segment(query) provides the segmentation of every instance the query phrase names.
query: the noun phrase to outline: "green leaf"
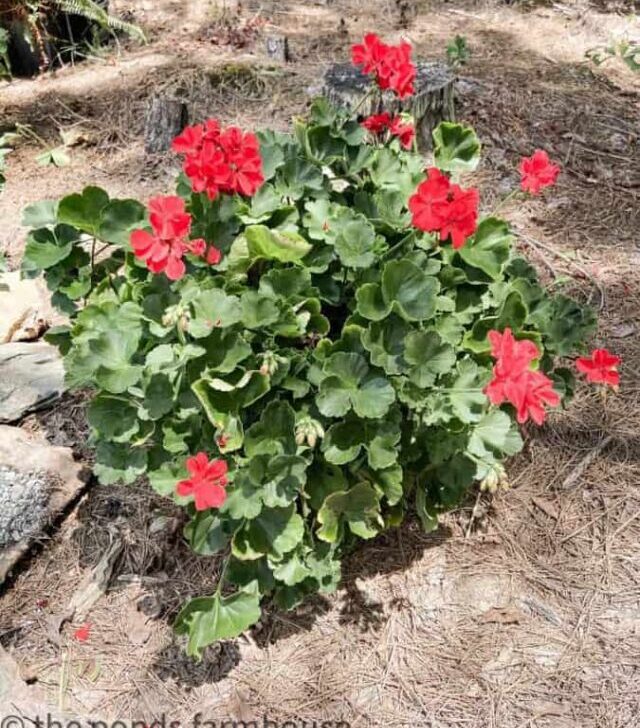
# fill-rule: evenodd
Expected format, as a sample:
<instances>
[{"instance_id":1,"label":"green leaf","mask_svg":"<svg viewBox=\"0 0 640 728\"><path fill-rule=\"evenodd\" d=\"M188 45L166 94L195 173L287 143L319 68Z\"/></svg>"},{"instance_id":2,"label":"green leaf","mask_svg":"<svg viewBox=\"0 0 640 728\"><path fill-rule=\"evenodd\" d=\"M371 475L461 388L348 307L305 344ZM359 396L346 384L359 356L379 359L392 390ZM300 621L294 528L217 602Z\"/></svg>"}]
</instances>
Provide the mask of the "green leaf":
<instances>
[{"instance_id":1,"label":"green leaf","mask_svg":"<svg viewBox=\"0 0 640 728\"><path fill-rule=\"evenodd\" d=\"M355 268L366 268L374 264L375 258L375 231L372 225L363 218L362 220L355 220L346 224L341 230L334 243L335 249L343 265Z\"/></svg>"},{"instance_id":2,"label":"green leaf","mask_svg":"<svg viewBox=\"0 0 640 728\"><path fill-rule=\"evenodd\" d=\"M372 538L379 533L383 525L380 513L379 496L371 485L364 483L359 483L348 490L335 492L327 497L318 513L317 518L320 527L317 531L318 538L329 543L334 543L338 541L341 522L346 522L352 533L365 539Z\"/></svg>"},{"instance_id":3,"label":"green leaf","mask_svg":"<svg viewBox=\"0 0 640 728\"><path fill-rule=\"evenodd\" d=\"M323 441L322 448L327 461L335 465L343 465L353 461L359 454L366 441L366 430L363 421L351 421L332 425L328 430Z\"/></svg>"},{"instance_id":4,"label":"green leaf","mask_svg":"<svg viewBox=\"0 0 640 728\"><path fill-rule=\"evenodd\" d=\"M242 322L246 328L260 329L274 323L279 319L280 313L279 309L272 297L264 295L256 291L247 291L240 297L240 302L242 310Z\"/></svg>"},{"instance_id":5,"label":"green leaf","mask_svg":"<svg viewBox=\"0 0 640 728\"><path fill-rule=\"evenodd\" d=\"M241 448L244 440L244 433L241 419L234 410L230 412L222 409L219 399L209 385L208 381L204 379L199 379L190 386L203 409L209 421L217 430L218 439L223 435L226 439L226 445L219 445L221 452L232 452ZM237 403L235 410L240 407Z\"/></svg>"},{"instance_id":6,"label":"green leaf","mask_svg":"<svg viewBox=\"0 0 640 728\"><path fill-rule=\"evenodd\" d=\"M451 122L441 122L433 132L435 165L441 170L452 172L467 172L475 170L480 160L480 143L474 130L470 127Z\"/></svg>"},{"instance_id":7,"label":"green leaf","mask_svg":"<svg viewBox=\"0 0 640 728\"><path fill-rule=\"evenodd\" d=\"M474 425L468 446L468 452L482 459L489 457L493 460L493 456L501 457L515 455L522 447L522 440L509 415L503 411L495 409L489 412L478 422Z\"/></svg>"},{"instance_id":8,"label":"green leaf","mask_svg":"<svg viewBox=\"0 0 640 728\"><path fill-rule=\"evenodd\" d=\"M253 519L246 522L243 528L236 532L232 544L233 553L236 558L253 560L263 555L268 555L278 559L296 547L302 540L304 533L304 522L302 518L295 510L295 504L284 508L263 508L259 515Z\"/></svg>"},{"instance_id":9,"label":"green leaf","mask_svg":"<svg viewBox=\"0 0 640 728\"><path fill-rule=\"evenodd\" d=\"M245 586L256 580L258 581L260 593L265 594L271 592L275 585L275 581L266 557L249 561L236 559L232 555L229 560L229 564L227 574L228 581L233 584L241 586Z\"/></svg>"},{"instance_id":10,"label":"green leaf","mask_svg":"<svg viewBox=\"0 0 640 728\"><path fill-rule=\"evenodd\" d=\"M54 228L39 228L29 233L23 259L22 269L26 271L34 271L51 268L69 256L75 243L79 241L79 236L77 230L66 225L58 225Z\"/></svg>"},{"instance_id":11,"label":"green leaf","mask_svg":"<svg viewBox=\"0 0 640 728\"><path fill-rule=\"evenodd\" d=\"M87 419L90 425L98 432L101 437L118 442L126 442L139 430L138 414L136 408L120 398L115 398L101 393L93 399L87 410Z\"/></svg>"},{"instance_id":12,"label":"green leaf","mask_svg":"<svg viewBox=\"0 0 640 728\"><path fill-rule=\"evenodd\" d=\"M147 454L145 450L138 448L132 448L128 445L100 441L96 449L96 459L92 470L102 485L109 485L119 482L130 484L138 477L144 474L147 466Z\"/></svg>"},{"instance_id":13,"label":"green leaf","mask_svg":"<svg viewBox=\"0 0 640 728\"><path fill-rule=\"evenodd\" d=\"M245 438L245 452L248 457L263 454L277 455L282 454L295 454L296 450L295 437L295 412L288 403L275 400L269 403L262 412L259 422L255 423L247 430Z\"/></svg>"},{"instance_id":14,"label":"green leaf","mask_svg":"<svg viewBox=\"0 0 640 728\"><path fill-rule=\"evenodd\" d=\"M416 489L416 497L415 501L416 511L420 519L423 529L426 533L430 533L438 528L438 522L437 513L428 499L426 492L419 484Z\"/></svg>"},{"instance_id":15,"label":"green leaf","mask_svg":"<svg viewBox=\"0 0 640 728\"><path fill-rule=\"evenodd\" d=\"M357 310L360 315L367 319L374 321L380 321L386 317L390 312L390 307L383 297L382 290L379 284L375 283L368 283L359 287L356 292Z\"/></svg>"},{"instance_id":16,"label":"green leaf","mask_svg":"<svg viewBox=\"0 0 640 728\"><path fill-rule=\"evenodd\" d=\"M510 257L513 237L506 222L489 216L480 223L474 235L458 252L461 258L469 265L482 271L495 280L500 277L505 266Z\"/></svg>"},{"instance_id":17,"label":"green leaf","mask_svg":"<svg viewBox=\"0 0 640 728\"><path fill-rule=\"evenodd\" d=\"M296 552L282 562L276 563L271 563L274 577L280 582L282 582L288 586L294 586L302 582L311 575L311 571Z\"/></svg>"},{"instance_id":18,"label":"green leaf","mask_svg":"<svg viewBox=\"0 0 640 728\"><path fill-rule=\"evenodd\" d=\"M272 230L262 225L255 225L245 228L244 235L246 239L249 256L253 260L261 258L283 262L300 262L313 246L297 233Z\"/></svg>"},{"instance_id":19,"label":"green leaf","mask_svg":"<svg viewBox=\"0 0 640 728\"><path fill-rule=\"evenodd\" d=\"M476 422L481 419L483 410L486 406L488 401L483 389L489 378L489 372L485 370L480 370L476 363L468 359L459 362L457 366L458 374L449 392L449 400L455 415L464 423Z\"/></svg>"},{"instance_id":20,"label":"green leaf","mask_svg":"<svg viewBox=\"0 0 640 728\"><path fill-rule=\"evenodd\" d=\"M321 383L316 399L316 403L321 413L329 417L342 417L352 408L360 417L375 418L384 416L395 399L395 393L390 383L384 378L371 373L364 357L354 353L339 352L334 354L325 362L324 371L327 376Z\"/></svg>"},{"instance_id":21,"label":"green leaf","mask_svg":"<svg viewBox=\"0 0 640 728\"><path fill-rule=\"evenodd\" d=\"M386 498L388 503L392 506L400 502L403 495L403 471L401 466L397 464L388 468L372 472L370 476L372 482Z\"/></svg>"},{"instance_id":22,"label":"green leaf","mask_svg":"<svg viewBox=\"0 0 640 728\"><path fill-rule=\"evenodd\" d=\"M230 538L229 534L224 529L225 524L218 514L210 509L205 511L197 512L185 528L185 536L193 550L200 555L207 556L213 555L223 550L229 542Z\"/></svg>"},{"instance_id":23,"label":"green leaf","mask_svg":"<svg viewBox=\"0 0 640 728\"><path fill-rule=\"evenodd\" d=\"M466 456L460 454L455 456L449 461L439 466L434 472L434 480L429 489L432 495L443 508L450 509L458 505L475 480L476 464Z\"/></svg>"},{"instance_id":24,"label":"green leaf","mask_svg":"<svg viewBox=\"0 0 640 728\"><path fill-rule=\"evenodd\" d=\"M26 207L23 212L22 226L35 228L44 227L50 227L55 225L57 221L58 200L43 200Z\"/></svg>"},{"instance_id":25,"label":"green leaf","mask_svg":"<svg viewBox=\"0 0 640 728\"><path fill-rule=\"evenodd\" d=\"M336 465L344 465L356 459L364 446L367 453L369 465L376 470L380 470L393 466L398 458L398 444L401 434L398 424L391 416L386 419L376 422L365 420L358 420L350 418L345 421L331 426L328 430L323 441L322 448L327 461Z\"/></svg>"},{"instance_id":26,"label":"green leaf","mask_svg":"<svg viewBox=\"0 0 640 728\"><path fill-rule=\"evenodd\" d=\"M438 375L447 373L455 365L456 355L453 347L443 341L437 333L432 331L415 331L408 334L405 340L405 360L413 366L410 375L410 379L417 387L424 388L432 385Z\"/></svg>"},{"instance_id":27,"label":"green leaf","mask_svg":"<svg viewBox=\"0 0 640 728\"><path fill-rule=\"evenodd\" d=\"M144 391L145 396L143 404L147 414L151 420L157 420L172 411L175 405L174 396L174 388L169 379L165 374L159 373L155 373L151 377Z\"/></svg>"},{"instance_id":28,"label":"green leaf","mask_svg":"<svg viewBox=\"0 0 640 728\"><path fill-rule=\"evenodd\" d=\"M247 519L254 519L259 515L262 510L263 505L262 490L259 484L255 483L250 474L243 469L236 476L233 484L228 486L226 490L228 496L220 510L221 514L229 514L231 518L236 520Z\"/></svg>"},{"instance_id":29,"label":"green leaf","mask_svg":"<svg viewBox=\"0 0 640 728\"><path fill-rule=\"evenodd\" d=\"M512 291L506 298L499 311L496 323L496 328L501 331L508 327L514 331L518 331L522 329L528 316L528 310L519 291Z\"/></svg>"},{"instance_id":30,"label":"green leaf","mask_svg":"<svg viewBox=\"0 0 640 728\"><path fill-rule=\"evenodd\" d=\"M407 364L404 359L405 347L405 338L410 330L409 325L401 319L393 315L380 322L372 322L362 336L362 342L364 346L371 354L371 363L384 369L386 373L390 375L399 374L407 368Z\"/></svg>"},{"instance_id":31,"label":"green leaf","mask_svg":"<svg viewBox=\"0 0 640 728\"><path fill-rule=\"evenodd\" d=\"M401 316L410 321L422 321L432 318L435 312L436 296L439 290L438 280L424 273L414 264L407 260L400 260L388 262L384 269L382 281L382 287L383 299Z\"/></svg>"},{"instance_id":32,"label":"green leaf","mask_svg":"<svg viewBox=\"0 0 640 728\"><path fill-rule=\"evenodd\" d=\"M215 372L228 373L233 371L239 363L245 360L252 352L251 347L239 333L225 329L216 328L209 337L199 342L205 347L201 352L206 354L206 362L208 369Z\"/></svg>"},{"instance_id":33,"label":"green leaf","mask_svg":"<svg viewBox=\"0 0 640 728\"><path fill-rule=\"evenodd\" d=\"M265 505L272 507L281 507L288 506L300 493L306 481L306 471L308 464L306 460L300 456L280 455L269 460L262 479L262 495Z\"/></svg>"},{"instance_id":34,"label":"green leaf","mask_svg":"<svg viewBox=\"0 0 640 728\"><path fill-rule=\"evenodd\" d=\"M261 614L258 582L254 581L233 595L223 597L218 594L211 597L196 598L187 603L176 618L175 629L177 634L189 636L187 654L193 657L201 658L204 648L218 641L237 637L259 620Z\"/></svg>"},{"instance_id":35,"label":"green leaf","mask_svg":"<svg viewBox=\"0 0 640 728\"><path fill-rule=\"evenodd\" d=\"M81 194L72 194L60 200L58 208L58 221L75 227L89 234L97 236L101 220L101 214L103 210L109 203L109 195L101 188L89 186L85 188Z\"/></svg>"},{"instance_id":36,"label":"green leaf","mask_svg":"<svg viewBox=\"0 0 640 728\"><path fill-rule=\"evenodd\" d=\"M45 151L35 157L37 163L42 166L47 166L49 165L57 167L63 167L67 166L72 162L66 150L66 146L59 146Z\"/></svg>"},{"instance_id":37,"label":"green leaf","mask_svg":"<svg viewBox=\"0 0 640 728\"><path fill-rule=\"evenodd\" d=\"M129 245L131 233L134 229L143 227L146 215L145 208L138 201L131 199L112 200L101 210L97 230L97 237L106 242L115 244L125 247Z\"/></svg>"},{"instance_id":38,"label":"green leaf","mask_svg":"<svg viewBox=\"0 0 640 728\"><path fill-rule=\"evenodd\" d=\"M239 299L235 296L230 296L218 289L209 289L201 292L192 303L194 315L189 324L189 333L195 338L203 338L209 335L216 328L226 328L238 323L241 319L242 313Z\"/></svg>"},{"instance_id":39,"label":"green leaf","mask_svg":"<svg viewBox=\"0 0 640 728\"><path fill-rule=\"evenodd\" d=\"M327 496L333 492L346 489L348 484L342 469L321 459L314 461L307 471L307 482L305 490L309 498L310 504L315 511L319 510Z\"/></svg>"},{"instance_id":40,"label":"green leaf","mask_svg":"<svg viewBox=\"0 0 640 728\"><path fill-rule=\"evenodd\" d=\"M539 328L543 336L544 345L545 349L561 356L573 355L582 351L584 343L595 330L597 325L597 318L593 309L588 306L583 306L563 294L559 294L550 299L547 299L535 308L528 320Z\"/></svg>"},{"instance_id":41,"label":"green leaf","mask_svg":"<svg viewBox=\"0 0 640 728\"><path fill-rule=\"evenodd\" d=\"M437 296L440 287L437 279L424 273L419 267L406 258L386 263L382 277L382 285L374 284L366 284L357 291L358 312L364 317L374 321L381 320L393 310L406 321L422 321L432 318L436 311Z\"/></svg>"},{"instance_id":42,"label":"green leaf","mask_svg":"<svg viewBox=\"0 0 640 728\"><path fill-rule=\"evenodd\" d=\"M297 200L303 197L306 191L317 192L323 189L324 179L322 172L318 167L311 163L298 157L292 157L287 160L279 172L277 179L276 188L279 193L283 196Z\"/></svg>"}]
</instances>

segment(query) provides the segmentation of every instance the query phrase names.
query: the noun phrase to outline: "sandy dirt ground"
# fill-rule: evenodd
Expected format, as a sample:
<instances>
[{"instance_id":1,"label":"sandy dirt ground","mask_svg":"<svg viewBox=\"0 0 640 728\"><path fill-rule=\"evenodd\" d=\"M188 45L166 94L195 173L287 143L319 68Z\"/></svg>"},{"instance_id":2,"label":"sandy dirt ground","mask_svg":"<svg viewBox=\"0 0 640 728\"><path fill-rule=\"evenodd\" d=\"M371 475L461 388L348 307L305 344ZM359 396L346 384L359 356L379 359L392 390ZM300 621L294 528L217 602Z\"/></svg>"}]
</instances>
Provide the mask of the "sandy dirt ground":
<instances>
[{"instance_id":1,"label":"sandy dirt ground","mask_svg":"<svg viewBox=\"0 0 640 728\"><path fill-rule=\"evenodd\" d=\"M209 114L250 127L287 127L293 115L303 113L327 66L347 57L349 45L371 28L390 38L409 37L421 58L443 59L446 43L457 34L467 37L471 58L458 74L458 116L476 127L486 155L475 177L488 211L517 184L518 158L540 146L563 165L563 173L553 194L502 210L519 234L520 244L551 284L587 299L602 310L598 342L623 356L622 390L605 398L583 386L567 412L555 414L543 428L527 430L526 450L509 464L510 490L492 497L474 495L466 506L447 516L436 534L425 536L414 522L362 546L347 560L342 588L333 598L312 600L292 614L267 609L261 624L243 639L209 649L202 664L187 659L172 634L171 622L184 599L207 592L217 580L218 561L193 556L180 539L180 514L141 484L125 489L94 487L16 574L0 598L0 643L18 664L23 678L56 711L95 718L181 721L187 727L198 712L210 720L263 721L344 721L351 726L421 726L439 728L634 728L640 725L640 346L640 78L616 60L598 68L585 58L585 51L616 38L640 36L632 2L599 8L582 2L519 5L494 2L415 2L356 0L297 3L286 0L236 3L121 1L115 4L148 30L150 43L142 47L129 43L84 63L39 78L0 86L0 125L29 124L43 142L25 141L9 158L8 184L0 199L0 243L12 268L18 267L24 238L19 211L28 203L96 183L121 196L145 197L170 190L176 167L172 158L144 156L142 140L144 108L150 95L167 90L187 98L194 120ZM22 427L73 448L78 458L90 462L83 393L69 394L53 410L26 418ZM121 545L110 587L84 620L92 625L89 641L78 643L72 636L79 623L61 623L72 592L115 542ZM33 158L70 128L78 132L68 168L38 167ZM287 33L293 61L275 66L264 54L265 33Z\"/></svg>"}]
</instances>

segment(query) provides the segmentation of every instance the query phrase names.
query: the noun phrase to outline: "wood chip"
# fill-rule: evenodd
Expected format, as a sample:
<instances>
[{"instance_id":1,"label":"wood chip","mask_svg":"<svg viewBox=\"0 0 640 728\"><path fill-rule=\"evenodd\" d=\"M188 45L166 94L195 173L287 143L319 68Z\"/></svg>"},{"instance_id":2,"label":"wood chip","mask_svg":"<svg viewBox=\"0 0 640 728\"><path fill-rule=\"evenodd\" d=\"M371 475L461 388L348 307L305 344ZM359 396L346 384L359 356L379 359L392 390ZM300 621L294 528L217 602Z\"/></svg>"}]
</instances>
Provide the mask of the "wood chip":
<instances>
[{"instance_id":1,"label":"wood chip","mask_svg":"<svg viewBox=\"0 0 640 728\"><path fill-rule=\"evenodd\" d=\"M560 515L554 505L550 502L544 499L537 497L532 497L532 503L547 515L557 521Z\"/></svg>"},{"instance_id":2,"label":"wood chip","mask_svg":"<svg viewBox=\"0 0 640 728\"><path fill-rule=\"evenodd\" d=\"M493 607L486 611L480 618L480 623L491 623L507 625L510 624L519 624L524 618L523 613L514 606L508 606L504 607Z\"/></svg>"}]
</instances>

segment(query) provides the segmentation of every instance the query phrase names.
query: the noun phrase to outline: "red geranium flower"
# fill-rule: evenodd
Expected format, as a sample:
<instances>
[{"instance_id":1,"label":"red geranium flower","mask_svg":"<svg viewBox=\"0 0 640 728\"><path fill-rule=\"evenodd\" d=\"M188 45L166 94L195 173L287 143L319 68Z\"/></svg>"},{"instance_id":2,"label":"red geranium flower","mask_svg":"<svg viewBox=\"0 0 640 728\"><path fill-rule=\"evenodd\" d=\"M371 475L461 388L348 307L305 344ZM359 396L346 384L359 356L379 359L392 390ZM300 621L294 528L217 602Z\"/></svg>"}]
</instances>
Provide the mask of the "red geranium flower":
<instances>
[{"instance_id":1,"label":"red geranium flower","mask_svg":"<svg viewBox=\"0 0 640 728\"><path fill-rule=\"evenodd\" d=\"M227 187L232 191L248 196L252 196L264 182L258 138L253 133L243 132L237 127L231 127L220 135L219 143L226 155L227 163L230 169L230 175Z\"/></svg>"},{"instance_id":2,"label":"red geranium flower","mask_svg":"<svg viewBox=\"0 0 640 728\"><path fill-rule=\"evenodd\" d=\"M606 349L597 349L592 352L591 357L581 357L576 360L576 367L578 371L586 375L587 381L593 383L602 383L617 389L620 381L620 376L617 368L621 361L621 358L612 354Z\"/></svg>"},{"instance_id":3,"label":"red geranium flower","mask_svg":"<svg viewBox=\"0 0 640 728\"><path fill-rule=\"evenodd\" d=\"M507 396L516 409L518 422L522 424L530 418L538 425L542 425L546 417L544 405L557 406L560 402L560 396L553 388L553 381L540 371L526 371L518 377L511 380L507 388Z\"/></svg>"},{"instance_id":4,"label":"red geranium flower","mask_svg":"<svg viewBox=\"0 0 640 728\"><path fill-rule=\"evenodd\" d=\"M440 217L441 222L439 228L441 241L450 237L454 250L463 247L469 237L475 232L477 225L479 197L478 189L473 188L465 190L458 185L452 185L446 201L437 201L434 205L435 214Z\"/></svg>"},{"instance_id":5,"label":"red geranium flower","mask_svg":"<svg viewBox=\"0 0 640 728\"><path fill-rule=\"evenodd\" d=\"M519 168L521 176L521 186L522 190L527 191L534 195L536 195L544 188L554 184L560 172L560 166L552 164L546 151L540 150L536 150L531 157L522 159Z\"/></svg>"},{"instance_id":6,"label":"red geranium flower","mask_svg":"<svg viewBox=\"0 0 640 728\"><path fill-rule=\"evenodd\" d=\"M171 280L178 280L185 274L186 268L183 257L188 251L201 257L206 252L206 244L204 240L198 239L190 241L188 237L191 226L191 216L186 212L184 199L174 196L154 197L149 202L148 207L152 232L140 229L131 232L130 241L134 254L146 262L148 269L155 273L163 272Z\"/></svg>"},{"instance_id":7,"label":"red geranium flower","mask_svg":"<svg viewBox=\"0 0 640 728\"><path fill-rule=\"evenodd\" d=\"M186 461L186 465L191 477L177 483L176 491L179 496L194 496L196 510L200 511L212 508L219 508L226 500L227 473L228 469L226 461L219 459L209 461L206 453L201 452Z\"/></svg>"},{"instance_id":8,"label":"red geranium flower","mask_svg":"<svg viewBox=\"0 0 640 728\"><path fill-rule=\"evenodd\" d=\"M353 45L351 50L353 64L357 66L362 66L362 73L367 74L377 72L381 60L388 50L388 46L383 43L377 34L373 33L369 33L364 36L363 43Z\"/></svg>"},{"instance_id":9,"label":"red geranium flower","mask_svg":"<svg viewBox=\"0 0 640 728\"><path fill-rule=\"evenodd\" d=\"M73 638L77 641L81 642L85 642L89 639L91 631L91 625L87 623L79 627L73 634Z\"/></svg>"},{"instance_id":10,"label":"red geranium flower","mask_svg":"<svg viewBox=\"0 0 640 728\"><path fill-rule=\"evenodd\" d=\"M534 342L528 339L516 340L508 326L502 334L496 330L489 331L488 337L491 348L491 355L496 361L495 369L500 376L508 376L510 372L518 372L528 368L532 362L540 357L540 351Z\"/></svg>"},{"instance_id":11,"label":"red geranium flower","mask_svg":"<svg viewBox=\"0 0 640 728\"><path fill-rule=\"evenodd\" d=\"M391 121L389 125L389 130L393 136L396 136L399 140L402 147L406 149L411 149L415 136L415 129L413 124L403 122L401 116L396 116Z\"/></svg>"},{"instance_id":12,"label":"red geranium flower","mask_svg":"<svg viewBox=\"0 0 640 728\"><path fill-rule=\"evenodd\" d=\"M414 91L414 82L416 75L416 68L411 60L412 48L408 42L402 42L397 46L389 46L380 63L377 72L378 83L381 89L392 89L400 99L413 95Z\"/></svg>"},{"instance_id":13,"label":"red geranium flower","mask_svg":"<svg viewBox=\"0 0 640 728\"><path fill-rule=\"evenodd\" d=\"M479 194L475 188L466 190L457 185L452 185L448 177L435 168L430 168L427 172L427 179L419 185L414 195L410 198L408 207L413 216L412 221L414 226L427 232L439 232L441 241L450 237L454 248L459 249L464 245L469 236L475 232L477 225Z\"/></svg>"},{"instance_id":14,"label":"red geranium flower","mask_svg":"<svg viewBox=\"0 0 640 728\"><path fill-rule=\"evenodd\" d=\"M183 165L184 172L190 180L193 190L198 193L205 192L212 201L220 192L252 196L264 182L263 170L259 142L254 134L243 131L237 127L229 127L224 131L217 120L209 119L204 124L186 128L173 142L173 150L186 156Z\"/></svg>"},{"instance_id":15,"label":"red geranium flower","mask_svg":"<svg viewBox=\"0 0 640 728\"><path fill-rule=\"evenodd\" d=\"M221 251L212 245L209 249L206 255L206 262L212 265L216 265L221 262L222 256Z\"/></svg>"},{"instance_id":16,"label":"red geranium flower","mask_svg":"<svg viewBox=\"0 0 640 728\"><path fill-rule=\"evenodd\" d=\"M491 403L498 406L508 401L515 407L518 423L524 423L530 418L538 425L542 424L546 416L544 405L557 406L560 402L560 397L553 387L553 381L541 372L530 370L531 363L541 355L538 347L530 340L516 340L510 329L506 328L503 333L491 330L488 335L492 356L497 360L493 370L493 378L484 390Z\"/></svg>"},{"instance_id":17,"label":"red geranium flower","mask_svg":"<svg viewBox=\"0 0 640 728\"><path fill-rule=\"evenodd\" d=\"M399 98L404 98L413 94L416 69L411 59L412 49L411 45L404 41L397 45L387 45L375 34L371 33L364 36L363 44L356 44L352 46L352 60L355 66L361 66L363 74L373 74L379 86L382 90L390 89L396 93Z\"/></svg>"},{"instance_id":18,"label":"red geranium flower","mask_svg":"<svg viewBox=\"0 0 640 728\"><path fill-rule=\"evenodd\" d=\"M391 117L389 113L385 112L380 114L372 115L364 119L361 123L362 126L373 134L379 134L388 129L391 122Z\"/></svg>"},{"instance_id":19,"label":"red geranium flower","mask_svg":"<svg viewBox=\"0 0 640 728\"><path fill-rule=\"evenodd\" d=\"M440 229L440 218L434 214L433 206L437 202L446 200L450 187L450 179L437 168L433 167L427 170L427 179L420 184L414 194L409 200L408 206L413 215L412 221L414 226L424 231L434 232Z\"/></svg>"},{"instance_id":20,"label":"red geranium flower","mask_svg":"<svg viewBox=\"0 0 640 728\"><path fill-rule=\"evenodd\" d=\"M174 152L181 154L195 154L200 149L203 139L203 125L196 125L194 126L188 126L172 141L172 148Z\"/></svg>"}]
</instances>

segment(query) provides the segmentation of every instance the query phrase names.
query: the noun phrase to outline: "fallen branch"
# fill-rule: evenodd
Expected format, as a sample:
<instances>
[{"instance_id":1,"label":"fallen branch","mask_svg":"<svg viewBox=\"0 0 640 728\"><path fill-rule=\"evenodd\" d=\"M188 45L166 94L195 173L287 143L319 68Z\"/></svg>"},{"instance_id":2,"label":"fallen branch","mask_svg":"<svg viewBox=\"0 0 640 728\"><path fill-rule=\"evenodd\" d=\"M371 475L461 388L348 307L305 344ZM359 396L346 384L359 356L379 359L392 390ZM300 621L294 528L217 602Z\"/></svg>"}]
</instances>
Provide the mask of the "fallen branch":
<instances>
[{"instance_id":1,"label":"fallen branch","mask_svg":"<svg viewBox=\"0 0 640 728\"><path fill-rule=\"evenodd\" d=\"M586 454L573 470L565 479L559 487L559 490L566 490L573 487L585 471L599 455L610 443L613 439L614 435L608 435L602 441Z\"/></svg>"}]
</instances>

